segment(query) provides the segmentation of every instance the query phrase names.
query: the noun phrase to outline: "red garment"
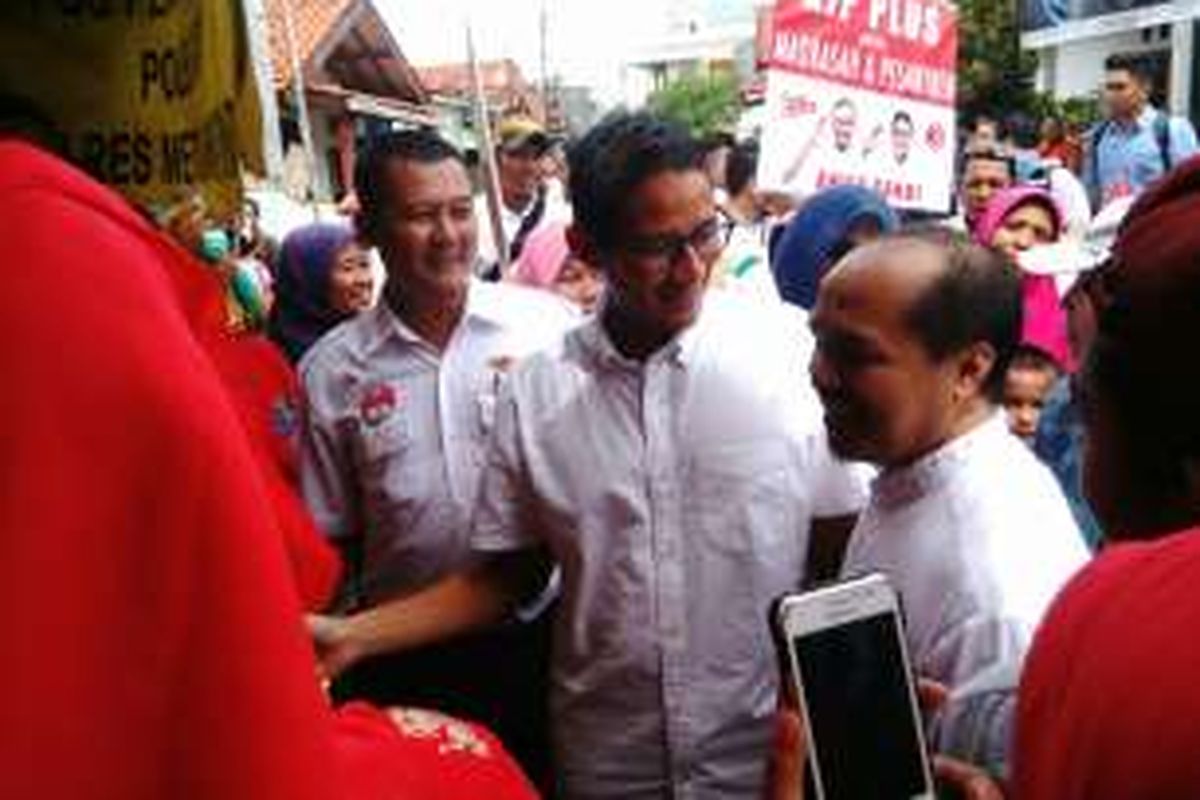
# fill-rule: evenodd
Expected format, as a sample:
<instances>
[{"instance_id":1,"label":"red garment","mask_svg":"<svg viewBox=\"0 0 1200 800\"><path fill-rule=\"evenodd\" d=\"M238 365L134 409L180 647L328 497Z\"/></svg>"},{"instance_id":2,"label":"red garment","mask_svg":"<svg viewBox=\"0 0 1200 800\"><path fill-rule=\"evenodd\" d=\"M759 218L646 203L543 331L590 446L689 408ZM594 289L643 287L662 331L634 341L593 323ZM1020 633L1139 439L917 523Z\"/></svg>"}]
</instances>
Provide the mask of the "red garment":
<instances>
[{"instance_id":1,"label":"red garment","mask_svg":"<svg viewBox=\"0 0 1200 800\"><path fill-rule=\"evenodd\" d=\"M1044 620L1027 658L1019 696L1013 797L1028 800L1179 799L1200 794L1200 642L1200 534L1199 528L1152 543L1116 545L1106 550L1068 585Z\"/></svg>"},{"instance_id":2,"label":"red garment","mask_svg":"<svg viewBox=\"0 0 1200 800\"><path fill-rule=\"evenodd\" d=\"M1079 172L1081 156L1081 150L1078 142L1069 138L1065 138L1055 142L1042 142L1038 148L1039 156L1045 160L1057 160L1060 164L1073 172Z\"/></svg>"},{"instance_id":3,"label":"red garment","mask_svg":"<svg viewBox=\"0 0 1200 800\"><path fill-rule=\"evenodd\" d=\"M0 798L332 798L330 719L312 673L312 660L278 534L273 534L268 502L240 425L212 366L190 332L161 264L169 251L157 234L115 195L29 146L0 141L0 236L9 266L1 294L0 493L0 604L5 616L0 672L7 696L0 742Z\"/></svg>"},{"instance_id":4,"label":"red garment","mask_svg":"<svg viewBox=\"0 0 1200 800\"><path fill-rule=\"evenodd\" d=\"M0 234L9 267L0 300L0 371L5 381L0 401L0 607L5 609L0 678L8 691L0 740L0 797L48 800L312 800L427 797L416 780L384 786L380 777L405 769L454 797L529 797L528 784L502 752L449 768L445 753L414 747L414 737L376 722L369 735L354 712L333 716L313 677L315 667L284 551L272 482L207 351L201 346L213 308L200 275L179 265L180 252L112 193L58 160L19 142L0 140Z\"/></svg>"},{"instance_id":5,"label":"red garment","mask_svg":"<svg viewBox=\"0 0 1200 800\"><path fill-rule=\"evenodd\" d=\"M188 320L192 332L219 371L259 462L261 476L272 499L271 506L282 532L294 578L305 610L322 611L331 602L339 579L341 564L335 550L318 530L298 494L298 446L295 416L298 412L301 393L293 368L266 337L235 333L230 328L225 288L218 273L166 238L152 233L161 256L159 268L171 278L179 305Z\"/></svg>"},{"instance_id":6,"label":"red garment","mask_svg":"<svg viewBox=\"0 0 1200 800\"><path fill-rule=\"evenodd\" d=\"M480 726L428 711L416 710L392 710L385 712L363 703L353 703L339 708L336 743L339 764L354 792L349 799L394 800L532 800L536 795L496 737Z\"/></svg>"},{"instance_id":7,"label":"red garment","mask_svg":"<svg viewBox=\"0 0 1200 800\"><path fill-rule=\"evenodd\" d=\"M298 493L298 428L301 395L297 378L291 366L273 344L261 335L232 335L224 327L209 337L206 347L231 394L249 438L260 461L261 470L273 500L272 506L283 535L293 574L304 608L310 611L321 611L332 601L339 579L341 562L332 545L319 531ZM183 264L203 269L193 258Z\"/></svg>"}]
</instances>

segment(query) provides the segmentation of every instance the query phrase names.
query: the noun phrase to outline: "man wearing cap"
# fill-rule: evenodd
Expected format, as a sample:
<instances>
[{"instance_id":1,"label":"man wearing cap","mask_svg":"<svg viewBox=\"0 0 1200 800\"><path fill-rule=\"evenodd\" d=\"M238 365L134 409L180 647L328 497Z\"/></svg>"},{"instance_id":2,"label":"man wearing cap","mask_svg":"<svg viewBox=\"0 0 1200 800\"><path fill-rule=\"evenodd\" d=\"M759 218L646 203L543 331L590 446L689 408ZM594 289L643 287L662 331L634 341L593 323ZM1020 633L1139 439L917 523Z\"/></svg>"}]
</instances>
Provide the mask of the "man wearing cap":
<instances>
[{"instance_id":1,"label":"man wearing cap","mask_svg":"<svg viewBox=\"0 0 1200 800\"><path fill-rule=\"evenodd\" d=\"M547 193L542 162L556 144L538 123L527 117L510 117L501 121L497 130L496 161L499 185L501 227L510 262L516 259L529 235L545 220L564 218L564 209L552 206ZM476 198L475 209L479 232L479 257L476 265L481 275L490 279L499 279L500 245L495 241L486 194Z\"/></svg>"}]
</instances>

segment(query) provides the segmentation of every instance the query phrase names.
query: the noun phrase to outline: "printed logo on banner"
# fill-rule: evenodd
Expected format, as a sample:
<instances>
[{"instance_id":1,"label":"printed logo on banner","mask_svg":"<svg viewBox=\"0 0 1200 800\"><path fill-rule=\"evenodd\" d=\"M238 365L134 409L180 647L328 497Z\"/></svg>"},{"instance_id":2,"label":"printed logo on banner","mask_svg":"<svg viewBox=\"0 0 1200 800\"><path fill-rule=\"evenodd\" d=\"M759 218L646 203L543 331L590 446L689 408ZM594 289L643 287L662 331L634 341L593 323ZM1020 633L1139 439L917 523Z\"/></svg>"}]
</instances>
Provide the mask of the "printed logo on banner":
<instances>
[{"instance_id":1,"label":"printed logo on banner","mask_svg":"<svg viewBox=\"0 0 1200 800\"><path fill-rule=\"evenodd\" d=\"M767 123L764 130L758 180L762 187L804 196L832 185L855 184L875 189L897 207L949 211L954 162L950 133L953 129L956 88L957 16L952 2L938 0L781 0L774 10L767 88Z\"/></svg>"},{"instance_id":2,"label":"printed logo on banner","mask_svg":"<svg viewBox=\"0 0 1200 800\"><path fill-rule=\"evenodd\" d=\"M926 135L926 142L930 149L935 152L939 152L946 146L947 138L947 134L945 129L940 123L934 123L929 126Z\"/></svg>"}]
</instances>

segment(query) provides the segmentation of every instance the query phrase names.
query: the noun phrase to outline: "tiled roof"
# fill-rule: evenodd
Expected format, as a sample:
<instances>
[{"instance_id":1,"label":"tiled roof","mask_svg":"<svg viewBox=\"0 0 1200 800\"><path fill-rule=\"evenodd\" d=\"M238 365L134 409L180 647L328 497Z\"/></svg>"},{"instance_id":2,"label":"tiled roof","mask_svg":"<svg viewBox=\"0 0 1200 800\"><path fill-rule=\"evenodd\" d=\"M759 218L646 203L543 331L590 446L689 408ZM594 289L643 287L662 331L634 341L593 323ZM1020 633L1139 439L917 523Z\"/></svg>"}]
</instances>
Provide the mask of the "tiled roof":
<instances>
[{"instance_id":1,"label":"tiled roof","mask_svg":"<svg viewBox=\"0 0 1200 800\"><path fill-rule=\"evenodd\" d=\"M286 32L285 10L290 9L297 52L301 63L307 62L325 36L335 25L341 16L349 11L359 0L266 0L270 52L275 83L278 88L286 87L292 81L292 59Z\"/></svg>"},{"instance_id":2,"label":"tiled roof","mask_svg":"<svg viewBox=\"0 0 1200 800\"><path fill-rule=\"evenodd\" d=\"M430 93L453 95L468 94L472 92L472 80L469 65L465 63L455 63L416 68L423 84ZM516 91L528 91L530 88L517 65L510 59L490 61L480 61L481 80L485 92Z\"/></svg>"},{"instance_id":3,"label":"tiled roof","mask_svg":"<svg viewBox=\"0 0 1200 800\"><path fill-rule=\"evenodd\" d=\"M412 69L372 0L266 0L268 17L269 41L276 89L282 89L292 84L292 60L287 34L285 11L290 9L297 53L304 70L306 84L336 86L381 97L420 103L427 102L428 97L416 72Z\"/></svg>"}]
</instances>

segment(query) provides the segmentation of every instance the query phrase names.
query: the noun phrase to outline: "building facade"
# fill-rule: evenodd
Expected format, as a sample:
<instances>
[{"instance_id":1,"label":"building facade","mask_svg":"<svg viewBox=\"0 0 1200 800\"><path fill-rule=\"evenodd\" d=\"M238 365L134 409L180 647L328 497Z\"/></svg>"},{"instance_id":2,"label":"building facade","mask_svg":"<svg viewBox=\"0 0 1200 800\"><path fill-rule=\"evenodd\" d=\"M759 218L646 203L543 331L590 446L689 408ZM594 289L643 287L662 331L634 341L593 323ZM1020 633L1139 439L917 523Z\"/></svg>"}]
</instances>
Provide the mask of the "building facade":
<instances>
[{"instance_id":1,"label":"building facade","mask_svg":"<svg viewBox=\"0 0 1200 800\"><path fill-rule=\"evenodd\" d=\"M1021 0L1022 47L1039 55L1037 87L1061 99L1095 95L1102 84L1104 59L1115 54L1136 55L1145 59L1154 74L1155 104L1173 113L1195 118L1200 110L1196 95L1200 87L1193 56L1200 15L1199 0Z\"/></svg>"},{"instance_id":2,"label":"building facade","mask_svg":"<svg viewBox=\"0 0 1200 800\"><path fill-rule=\"evenodd\" d=\"M353 185L354 166L359 147L375 132L397 125L437 125L440 120L429 95L372 0L266 0L268 46L278 103L283 149L283 181L285 192L295 200L340 201L348 195ZM312 154L306 153L305 141L311 142Z\"/></svg>"}]
</instances>

